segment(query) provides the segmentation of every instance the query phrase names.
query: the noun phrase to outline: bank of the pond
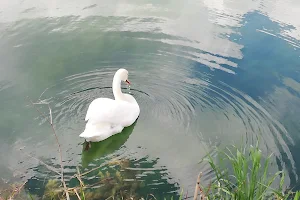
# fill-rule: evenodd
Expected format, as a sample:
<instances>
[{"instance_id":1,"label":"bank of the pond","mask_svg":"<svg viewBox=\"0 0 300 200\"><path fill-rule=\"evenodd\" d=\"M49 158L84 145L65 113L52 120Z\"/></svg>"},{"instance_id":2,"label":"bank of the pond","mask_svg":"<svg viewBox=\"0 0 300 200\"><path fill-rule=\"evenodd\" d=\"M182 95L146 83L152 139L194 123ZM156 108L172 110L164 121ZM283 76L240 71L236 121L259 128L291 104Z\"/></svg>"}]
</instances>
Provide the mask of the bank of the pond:
<instances>
[{"instance_id":1,"label":"bank of the pond","mask_svg":"<svg viewBox=\"0 0 300 200\"><path fill-rule=\"evenodd\" d=\"M284 178L285 174L282 170L272 174L269 169L271 155L265 158L263 153L257 146L246 148L237 148L233 146L224 150L217 150L214 157L210 154L200 162L208 162L215 177L208 185L201 184L201 173L195 179L195 190L193 194L189 194L182 189L180 194L166 197L163 199L233 199L240 200L249 199L253 200L274 199L282 200L285 199L291 199L298 200L300 196L300 192L285 188ZM89 171L81 172L77 167L77 173L73 175L72 179L76 180L76 184L69 184L65 189L60 179L48 179L42 196L38 196L30 193L25 187L27 183L17 183L13 185L2 185L1 195L0 200L13 199L43 199L47 200L76 199L84 200L117 199L160 199L151 193L153 191L140 192L145 187L144 183L136 179L136 172L129 170L130 160L126 159L121 160L113 159L107 163L106 170L101 169L101 165ZM93 174L93 180L85 181L86 176Z\"/></svg>"}]
</instances>

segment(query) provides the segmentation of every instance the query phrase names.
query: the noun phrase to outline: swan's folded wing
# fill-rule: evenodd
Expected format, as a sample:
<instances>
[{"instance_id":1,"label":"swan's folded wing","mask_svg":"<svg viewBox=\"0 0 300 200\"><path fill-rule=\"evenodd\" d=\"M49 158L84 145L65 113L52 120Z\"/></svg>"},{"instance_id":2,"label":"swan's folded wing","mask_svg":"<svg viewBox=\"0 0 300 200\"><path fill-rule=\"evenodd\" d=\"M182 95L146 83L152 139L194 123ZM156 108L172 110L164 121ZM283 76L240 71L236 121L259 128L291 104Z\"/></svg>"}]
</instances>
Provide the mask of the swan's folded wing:
<instances>
[{"instance_id":1,"label":"swan's folded wing","mask_svg":"<svg viewBox=\"0 0 300 200\"><path fill-rule=\"evenodd\" d=\"M91 103L89 107L86 115L85 120L94 123L103 122L107 122L113 124L126 124L128 120L128 114L132 108L132 104L122 101L116 101L111 99L105 98L99 98L97 99L96 99Z\"/></svg>"}]
</instances>

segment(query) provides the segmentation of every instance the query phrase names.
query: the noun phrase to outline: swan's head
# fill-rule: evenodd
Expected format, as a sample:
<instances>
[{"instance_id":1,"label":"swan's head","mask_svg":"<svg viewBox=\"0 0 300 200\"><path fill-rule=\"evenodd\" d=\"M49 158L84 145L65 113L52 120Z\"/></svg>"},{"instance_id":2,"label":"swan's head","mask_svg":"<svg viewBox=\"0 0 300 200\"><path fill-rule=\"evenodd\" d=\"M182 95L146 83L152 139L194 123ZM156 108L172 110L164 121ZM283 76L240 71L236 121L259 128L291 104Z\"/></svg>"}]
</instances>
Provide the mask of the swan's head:
<instances>
[{"instance_id":1,"label":"swan's head","mask_svg":"<svg viewBox=\"0 0 300 200\"><path fill-rule=\"evenodd\" d=\"M128 79L128 71L125 69L122 68L120 69L116 72L116 77L117 75L120 79L121 80L127 83L128 84L130 84L130 81Z\"/></svg>"}]
</instances>

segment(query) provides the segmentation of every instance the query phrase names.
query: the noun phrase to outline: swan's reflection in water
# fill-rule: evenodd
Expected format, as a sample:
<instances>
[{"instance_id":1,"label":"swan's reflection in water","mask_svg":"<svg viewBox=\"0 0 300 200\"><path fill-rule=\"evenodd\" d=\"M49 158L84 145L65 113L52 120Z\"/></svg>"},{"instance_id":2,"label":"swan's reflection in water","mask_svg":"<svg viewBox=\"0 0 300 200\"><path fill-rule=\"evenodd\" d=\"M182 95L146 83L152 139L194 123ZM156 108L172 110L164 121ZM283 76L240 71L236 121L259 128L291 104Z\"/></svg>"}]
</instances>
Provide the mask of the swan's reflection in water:
<instances>
[{"instance_id":1,"label":"swan's reflection in water","mask_svg":"<svg viewBox=\"0 0 300 200\"><path fill-rule=\"evenodd\" d=\"M92 142L90 147L88 150L84 150L88 142L84 142L82 150L82 167L87 167L89 163L91 163L93 160L101 158L112 153L120 148L127 140L131 134L137 122L137 120L135 123L128 127L124 128L122 132L114 135L110 137L105 140L98 142Z\"/></svg>"}]
</instances>

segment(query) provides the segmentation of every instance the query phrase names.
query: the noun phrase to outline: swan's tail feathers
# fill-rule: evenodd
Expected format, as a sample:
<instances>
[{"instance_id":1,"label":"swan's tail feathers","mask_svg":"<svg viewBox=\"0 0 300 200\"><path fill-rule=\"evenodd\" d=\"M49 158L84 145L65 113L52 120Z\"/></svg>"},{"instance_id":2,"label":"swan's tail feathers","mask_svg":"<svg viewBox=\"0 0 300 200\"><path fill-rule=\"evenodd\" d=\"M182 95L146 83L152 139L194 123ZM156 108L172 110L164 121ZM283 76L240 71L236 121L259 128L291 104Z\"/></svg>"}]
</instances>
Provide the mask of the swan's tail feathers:
<instances>
[{"instance_id":1,"label":"swan's tail feathers","mask_svg":"<svg viewBox=\"0 0 300 200\"><path fill-rule=\"evenodd\" d=\"M115 126L109 123L99 123L95 124L91 123L88 122L86 125L85 130L78 136L84 138L89 142L90 141L96 142L94 141L100 141L104 140L113 135L122 131L123 127L119 126Z\"/></svg>"},{"instance_id":2,"label":"swan's tail feathers","mask_svg":"<svg viewBox=\"0 0 300 200\"><path fill-rule=\"evenodd\" d=\"M85 130L78 136L85 138L90 138L95 137L101 135L102 135L107 132L108 132L110 125L107 123L103 123L93 124L88 122L86 125Z\"/></svg>"}]
</instances>

